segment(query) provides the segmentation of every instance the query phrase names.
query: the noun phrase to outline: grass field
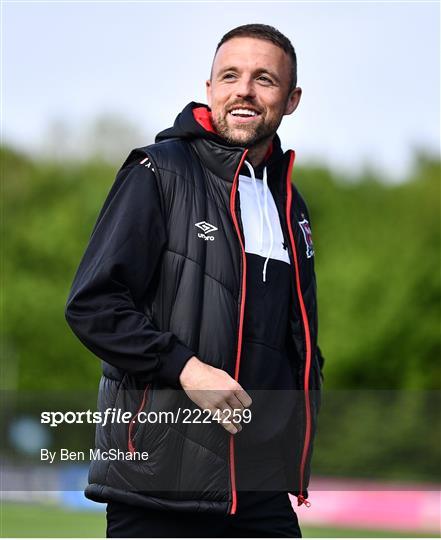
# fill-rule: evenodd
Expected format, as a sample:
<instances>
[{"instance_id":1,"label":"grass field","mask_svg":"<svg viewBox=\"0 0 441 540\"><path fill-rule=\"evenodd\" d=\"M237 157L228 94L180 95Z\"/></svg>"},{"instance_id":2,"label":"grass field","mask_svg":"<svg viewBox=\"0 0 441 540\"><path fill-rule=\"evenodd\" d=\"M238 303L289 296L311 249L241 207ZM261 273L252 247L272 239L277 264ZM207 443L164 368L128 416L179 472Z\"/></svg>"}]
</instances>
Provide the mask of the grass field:
<instances>
[{"instance_id":1,"label":"grass field","mask_svg":"<svg viewBox=\"0 0 441 540\"><path fill-rule=\"evenodd\" d=\"M90 511L70 511L57 506L33 504L3 503L1 509L0 534L1 538L8 537L90 537L101 538L105 537L105 513ZM373 531L346 529L337 529L302 527L303 537L320 537L324 538L347 537L431 537L430 535L410 534L405 532Z\"/></svg>"}]
</instances>

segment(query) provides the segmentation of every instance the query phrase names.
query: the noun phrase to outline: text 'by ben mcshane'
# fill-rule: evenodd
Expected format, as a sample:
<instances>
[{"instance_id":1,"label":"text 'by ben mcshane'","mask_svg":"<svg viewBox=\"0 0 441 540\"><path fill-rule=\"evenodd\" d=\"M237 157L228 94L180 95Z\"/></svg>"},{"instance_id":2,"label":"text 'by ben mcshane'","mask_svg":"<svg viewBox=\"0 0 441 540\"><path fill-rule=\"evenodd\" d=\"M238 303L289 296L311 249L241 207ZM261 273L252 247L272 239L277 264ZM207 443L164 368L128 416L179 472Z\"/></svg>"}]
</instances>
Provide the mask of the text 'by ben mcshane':
<instances>
[{"instance_id":1,"label":"text 'by ben mcshane'","mask_svg":"<svg viewBox=\"0 0 441 540\"><path fill-rule=\"evenodd\" d=\"M51 451L47 449L41 449L40 454L40 460L48 462L51 464L57 461L89 461L93 460L114 461L147 461L149 458L149 453L145 451L142 452L138 451L129 452L114 448L106 451L103 451L99 449L91 449L87 452L83 451L74 451L64 448L55 451Z\"/></svg>"}]
</instances>

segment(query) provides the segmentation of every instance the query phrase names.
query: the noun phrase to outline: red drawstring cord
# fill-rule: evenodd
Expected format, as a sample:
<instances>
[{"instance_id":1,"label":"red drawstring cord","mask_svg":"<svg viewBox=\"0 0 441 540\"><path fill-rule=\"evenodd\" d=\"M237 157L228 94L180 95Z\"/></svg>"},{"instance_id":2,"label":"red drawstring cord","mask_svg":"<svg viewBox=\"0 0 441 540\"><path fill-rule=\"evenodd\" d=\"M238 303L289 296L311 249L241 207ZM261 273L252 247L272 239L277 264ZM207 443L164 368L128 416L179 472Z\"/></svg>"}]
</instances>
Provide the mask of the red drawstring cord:
<instances>
[{"instance_id":1,"label":"red drawstring cord","mask_svg":"<svg viewBox=\"0 0 441 540\"><path fill-rule=\"evenodd\" d=\"M311 503L302 495L298 495L297 498L298 502L298 506L305 504L306 507L310 507L311 505Z\"/></svg>"}]
</instances>

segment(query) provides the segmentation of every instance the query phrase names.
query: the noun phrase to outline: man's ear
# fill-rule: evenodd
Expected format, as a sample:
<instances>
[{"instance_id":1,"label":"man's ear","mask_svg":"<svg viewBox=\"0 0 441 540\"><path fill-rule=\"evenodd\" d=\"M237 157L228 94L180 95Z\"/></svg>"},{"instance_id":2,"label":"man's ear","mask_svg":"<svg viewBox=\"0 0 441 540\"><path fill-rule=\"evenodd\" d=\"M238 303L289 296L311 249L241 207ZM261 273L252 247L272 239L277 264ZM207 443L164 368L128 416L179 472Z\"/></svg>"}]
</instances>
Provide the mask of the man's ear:
<instances>
[{"instance_id":1,"label":"man's ear","mask_svg":"<svg viewBox=\"0 0 441 540\"><path fill-rule=\"evenodd\" d=\"M209 108L211 108L211 80L207 80L206 83L206 89L207 103Z\"/></svg>"},{"instance_id":2,"label":"man's ear","mask_svg":"<svg viewBox=\"0 0 441 540\"><path fill-rule=\"evenodd\" d=\"M296 87L296 88L290 91L290 93L285 109L284 115L289 115L293 113L299 104L302 93L302 89L300 87Z\"/></svg>"}]
</instances>

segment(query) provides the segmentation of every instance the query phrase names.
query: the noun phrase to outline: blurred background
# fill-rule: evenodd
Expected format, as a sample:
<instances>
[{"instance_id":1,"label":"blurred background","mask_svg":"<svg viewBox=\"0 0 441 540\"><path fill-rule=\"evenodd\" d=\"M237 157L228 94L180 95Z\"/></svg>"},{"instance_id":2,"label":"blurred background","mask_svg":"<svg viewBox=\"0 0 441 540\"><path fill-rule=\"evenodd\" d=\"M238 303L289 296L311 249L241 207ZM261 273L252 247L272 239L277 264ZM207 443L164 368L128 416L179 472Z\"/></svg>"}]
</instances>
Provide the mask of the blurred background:
<instances>
[{"instance_id":1,"label":"blurred background","mask_svg":"<svg viewBox=\"0 0 441 540\"><path fill-rule=\"evenodd\" d=\"M120 165L132 148L152 143L157 132L171 125L178 112L190 101L206 102L205 87L216 45L224 33L238 25L253 22L272 24L290 38L298 55L298 84L303 90L302 100L294 115L285 118L279 130L284 149L294 148L297 154L293 180L310 205L319 295L319 342L326 360L323 404L314 453L309 509L297 508L305 536L440 536L440 357L440 11L439 2L233 2L144 2L10 2L2 4L2 97L1 172L3 189L1 362L3 475L8 479L2 495L2 536L104 536L104 506L87 503L82 494L88 467L37 466L40 448L81 448L93 445L93 426L66 429L61 436L38 422L41 410L94 407L101 363L78 342L64 322L64 306L72 280L98 213Z\"/></svg>"}]
</instances>

